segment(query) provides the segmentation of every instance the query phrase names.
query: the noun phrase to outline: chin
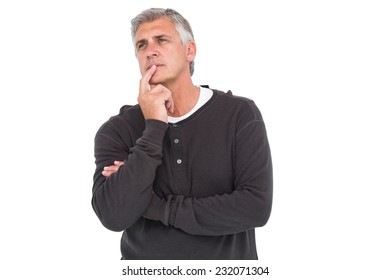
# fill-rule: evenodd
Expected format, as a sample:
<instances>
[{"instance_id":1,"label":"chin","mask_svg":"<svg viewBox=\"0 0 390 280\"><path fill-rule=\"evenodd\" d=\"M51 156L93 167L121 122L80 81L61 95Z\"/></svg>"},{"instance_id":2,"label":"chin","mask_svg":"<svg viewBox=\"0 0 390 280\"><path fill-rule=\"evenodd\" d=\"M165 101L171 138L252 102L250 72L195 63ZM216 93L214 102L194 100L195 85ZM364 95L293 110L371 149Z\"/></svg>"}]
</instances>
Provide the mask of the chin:
<instances>
[{"instance_id":1,"label":"chin","mask_svg":"<svg viewBox=\"0 0 390 280\"><path fill-rule=\"evenodd\" d=\"M152 76L151 80L148 82L151 84L163 84L165 81L166 80L160 77L156 77Z\"/></svg>"},{"instance_id":2,"label":"chin","mask_svg":"<svg viewBox=\"0 0 390 280\"><path fill-rule=\"evenodd\" d=\"M160 84L163 82L159 79L156 79L152 78L149 82L149 84L155 84L153 85Z\"/></svg>"}]
</instances>

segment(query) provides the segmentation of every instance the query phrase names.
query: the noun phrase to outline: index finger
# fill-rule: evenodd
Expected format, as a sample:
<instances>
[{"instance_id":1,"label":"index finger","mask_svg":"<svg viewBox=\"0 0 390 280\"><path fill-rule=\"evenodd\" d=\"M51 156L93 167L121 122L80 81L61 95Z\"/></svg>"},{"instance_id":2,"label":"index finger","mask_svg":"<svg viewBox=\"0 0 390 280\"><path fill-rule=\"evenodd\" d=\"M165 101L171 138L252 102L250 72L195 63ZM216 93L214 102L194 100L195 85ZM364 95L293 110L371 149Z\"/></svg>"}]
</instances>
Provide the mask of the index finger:
<instances>
[{"instance_id":1,"label":"index finger","mask_svg":"<svg viewBox=\"0 0 390 280\"><path fill-rule=\"evenodd\" d=\"M141 78L140 83L140 92L144 93L148 91L150 86L149 82L151 78L155 72L157 67L154 65L152 65L145 73L143 77Z\"/></svg>"}]
</instances>

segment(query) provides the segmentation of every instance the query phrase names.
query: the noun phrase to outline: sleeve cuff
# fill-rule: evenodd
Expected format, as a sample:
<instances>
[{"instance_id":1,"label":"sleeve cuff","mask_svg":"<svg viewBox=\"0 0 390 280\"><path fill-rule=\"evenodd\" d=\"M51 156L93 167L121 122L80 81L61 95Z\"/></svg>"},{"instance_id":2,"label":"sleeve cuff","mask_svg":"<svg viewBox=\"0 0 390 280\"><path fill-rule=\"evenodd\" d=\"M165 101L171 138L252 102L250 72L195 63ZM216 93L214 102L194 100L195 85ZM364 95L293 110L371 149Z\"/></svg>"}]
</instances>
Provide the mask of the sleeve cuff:
<instances>
[{"instance_id":1,"label":"sleeve cuff","mask_svg":"<svg viewBox=\"0 0 390 280\"><path fill-rule=\"evenodd\" d=\"M161 146L162 141L165 135L166 131L168 127L168 124L161 121L155 120L146 120L145 123L145 129L143 133L143 137L147 138L152 144L159 146Z\"/></svg>"},{"instance_id":2,"label":"sleeve cuff","mask_svg":"<svg viewBox=\"0 0 390 280\"><path fill-rule=\"evenodd\" d=\"M163 141L168 124L160 121L154 120L147 120L145 124L146 124L145 129L142 136L136 142L138 147L143 151L144 151L150 155L155 156L162 157L162 151Z\"/></svg>"}]
</instances>

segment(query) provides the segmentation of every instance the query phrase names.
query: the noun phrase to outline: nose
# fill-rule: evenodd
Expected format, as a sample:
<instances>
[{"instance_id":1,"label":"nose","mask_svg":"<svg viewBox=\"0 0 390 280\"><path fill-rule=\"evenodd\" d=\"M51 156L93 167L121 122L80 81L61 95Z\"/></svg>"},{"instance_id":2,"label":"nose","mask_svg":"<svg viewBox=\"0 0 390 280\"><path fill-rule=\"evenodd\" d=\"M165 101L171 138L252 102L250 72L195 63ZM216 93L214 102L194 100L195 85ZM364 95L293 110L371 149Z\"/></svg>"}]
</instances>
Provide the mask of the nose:
<instances>
[{"instance_id":1,"label":"nose","mask_svg":"<svg viewBox=\"0 0 390 280\"><path fill-rule=\"evenodd\" d=\"M149 59L153 58L158 57L159 53L155 45L156 44L150 43L149 43L147 47L147 58Z\"/></svg>"}]
</instances>

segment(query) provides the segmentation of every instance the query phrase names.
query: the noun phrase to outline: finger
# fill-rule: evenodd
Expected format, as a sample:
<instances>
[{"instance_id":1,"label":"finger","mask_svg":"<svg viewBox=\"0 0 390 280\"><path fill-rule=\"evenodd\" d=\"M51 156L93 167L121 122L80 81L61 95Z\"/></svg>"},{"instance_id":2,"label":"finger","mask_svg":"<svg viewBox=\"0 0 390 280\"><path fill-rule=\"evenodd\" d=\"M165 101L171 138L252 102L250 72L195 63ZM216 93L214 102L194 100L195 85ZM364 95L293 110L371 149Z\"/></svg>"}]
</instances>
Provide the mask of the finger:
<instances>
[{"instance_id":1,"label":"finger","mask_svg":"<svg viewBox=\"0 0 390 280\"><path fill-rule=\"evenodd\" d=\"M174 113L174 104L173 99L169 99L171 100L166 101L166 108L170 113Z\"/></svg>"},{"instance_id":2,"label":"finger","mask_svg":"<svg viewBox=\"0 0 390 280\"><path fill-rule=\"evenodd\" d=\"M104 170L103 169L102 174L103 176L108 177L117 172Z\"/></svg>"},{"instance_id":3,"label":"finger","mask_svg":"<svg viewBox=\"0 0 390 280\"><path fill-rule=\"evenodd\" d=\"M165 106L168 112L173 113L174 113L174 102L173 100L171 91L170 91L164 87L163 94L164 95L163 97L165 102Z\"/></svg>"},{"instance_id":4,"label":"finger","mask_svg":"<svg viewBox=\"0 0 390 280\"><path fill-rule=\"evenodd\" d=\"M124 165L124 162L122 161L114 161L114 165L106 166L103 168L103 171L112 172L116 172L118 171L120 167Z\"/></svg>"},{"instance_id":5,"label":"finger","mask_svg":"<svg viewBox=\"0 0 390 280\"><path fill-rule=\"evenodd\" d=\"M107 166L103 168L104 171L115 172L119 169L119 166L111 165L113 166Z\"/></svg>"},{"instance_id":6,"label":"finger","mask_svg":"<svg viewBox=\"0 0 390 280\"><path fill-rule=\"evenodd\" d=\"M147 70L143 76L140 81L140 93L144 93L150 90L150 86L149 82L151 78L155 72L157 68L155 65L151 65L153 66L151 67Z\"/></svg>"},{"instance_id":7,"label":"finger","mask_svg":"<svg viewBox=\"0 0 390 280\"><path fill-rule=\"evenodd\" d=\"M150 88L150 94L161 95L165 104L166 109L171 113L174 113L174 104L171 91L162 85L160 84L158 84Z\"/></svg>"},{"instance_id":8,"label":"finger","mask_svg":"<svg viewBox=\"0 0 390 280\"><path fill-rule=\"evenodd\" d=\"M150 85L150 90L148 91L152 94L156 94L164 92L169 91L167 88L160 84L152 84L154 85Z\"/></svg>"},{"instance_id":9,"label":"finger","mask_svg":"<svg viewBox=\"0 0 390 280\"><path fill-rule=\"evenodd\" d=\"M119 167L124 165L125 164L124 161L114 161L114 165Z\"/></svg>"},{"instance_id":10,"label":"finger","mask_svg":"<svg viewBox=\"0 0 390 280\"><path fill-rule=\"evenodd\" d=\"M120 166L116 165L113 165L104 167L102 173L103 176L108 177L117 172L119 169L123 164L119 165ZM122 162L117 162L120 163Z\"/></svg>"}]
</instances>

